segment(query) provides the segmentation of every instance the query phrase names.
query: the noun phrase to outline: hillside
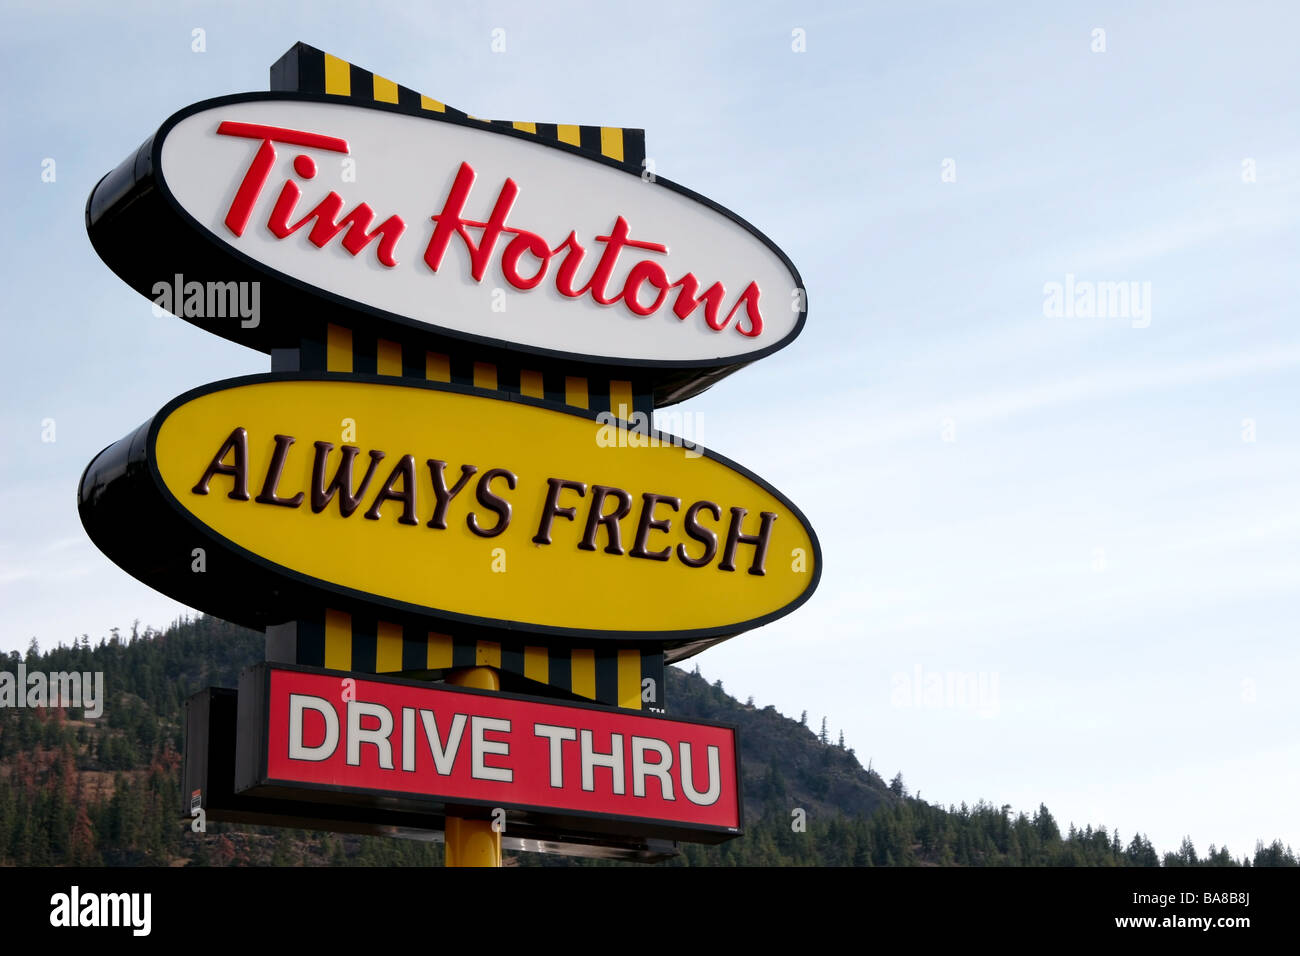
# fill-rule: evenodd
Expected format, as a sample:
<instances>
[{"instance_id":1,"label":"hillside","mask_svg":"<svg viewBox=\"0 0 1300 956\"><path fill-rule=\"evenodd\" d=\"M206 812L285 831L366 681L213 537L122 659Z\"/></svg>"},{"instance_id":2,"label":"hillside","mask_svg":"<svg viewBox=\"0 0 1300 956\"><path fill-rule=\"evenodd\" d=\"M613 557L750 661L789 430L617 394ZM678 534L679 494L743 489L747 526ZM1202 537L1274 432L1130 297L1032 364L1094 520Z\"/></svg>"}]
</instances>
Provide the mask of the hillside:
<instances>
[{"instance_id":1,"label":"hillside","mask_svg":"<svg viewBox=\"0 0 1300 956\"><path fill-rule=\"evenodd\" d=\"M26 656L0 658L1 671L103 671L106 700L101 718L88 720L76 709L0 707L0 865L440 865L442 846L413 841L211 823L206 834L194 834L180 812L181 704L190 693L208 686L235 687L240 669L263 658L263 635L208 617L178 621L165 631L110 635L93 645L88 637L43 653L33 644ZM1144 836L1135 836L1127 844L1104 828L1061 831L1045 806L1030 816L983 803L946 809L910 797L899 775L887 786L879 775L862 767L853 752L823 740L799 721L739 702L695 673L669 668L667 695L671 715L730 722L739 725L747 835L717 847L685 845L673 865L1296 865L1292 851L1276 842L1240 859L1212 846L1203 858L1189 841L1162 859ZM511 865L573 865L581 861L530 854L509 854ZM804 810L805 827L795 824L796 809Z\"/></svg>"}]
</instances>

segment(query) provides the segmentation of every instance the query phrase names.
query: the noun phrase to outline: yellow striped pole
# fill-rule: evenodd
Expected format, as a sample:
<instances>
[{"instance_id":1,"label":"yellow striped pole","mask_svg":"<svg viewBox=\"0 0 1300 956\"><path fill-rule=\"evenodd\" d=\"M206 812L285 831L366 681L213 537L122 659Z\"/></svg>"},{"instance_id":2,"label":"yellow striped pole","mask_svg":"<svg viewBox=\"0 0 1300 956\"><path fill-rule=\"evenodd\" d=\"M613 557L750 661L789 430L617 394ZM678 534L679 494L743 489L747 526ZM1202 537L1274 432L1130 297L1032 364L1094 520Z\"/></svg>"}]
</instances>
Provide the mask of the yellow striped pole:
<instances>
[{"instance_id":1,"label":"yellow striped pole","mask_svg":"<svg viewBox=\"0 0 1300 956\"><path fill-rule=\"evenodd\" d=\"M493 829L492 820L469 819L447 816L445 823L445 866L450 867L501 867L501 833ZM500 689L499 673L495 668L479 666L451 672L445 680L448 684L495 691Z\"/></svg>"}]
</instances>

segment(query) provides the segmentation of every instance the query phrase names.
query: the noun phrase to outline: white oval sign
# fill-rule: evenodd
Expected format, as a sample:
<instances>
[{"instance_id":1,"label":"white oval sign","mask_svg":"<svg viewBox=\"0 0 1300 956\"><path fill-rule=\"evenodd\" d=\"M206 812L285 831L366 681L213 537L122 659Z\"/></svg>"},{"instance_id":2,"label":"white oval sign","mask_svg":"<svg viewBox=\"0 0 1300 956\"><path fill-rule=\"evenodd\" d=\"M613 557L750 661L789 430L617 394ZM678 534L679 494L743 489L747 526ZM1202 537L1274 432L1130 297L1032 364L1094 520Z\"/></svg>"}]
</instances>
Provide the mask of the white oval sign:
<instances>
[{"instance_id":1,"label":"white oval sign","mask_svg":"<svg viewBox=\"0 0 1300 956\"><path fill-rule=\"evenodd\" d=\"M366 309L423 323L433 330L598 361L732 365L783 346L799 332L806 311L799 276L777 247L734 214L660 178L641 177L512 131L321 99L255 94L199 104L167 121L155 143L164 191L205 231L261 266Z\"/></svg>"}]
</instances>

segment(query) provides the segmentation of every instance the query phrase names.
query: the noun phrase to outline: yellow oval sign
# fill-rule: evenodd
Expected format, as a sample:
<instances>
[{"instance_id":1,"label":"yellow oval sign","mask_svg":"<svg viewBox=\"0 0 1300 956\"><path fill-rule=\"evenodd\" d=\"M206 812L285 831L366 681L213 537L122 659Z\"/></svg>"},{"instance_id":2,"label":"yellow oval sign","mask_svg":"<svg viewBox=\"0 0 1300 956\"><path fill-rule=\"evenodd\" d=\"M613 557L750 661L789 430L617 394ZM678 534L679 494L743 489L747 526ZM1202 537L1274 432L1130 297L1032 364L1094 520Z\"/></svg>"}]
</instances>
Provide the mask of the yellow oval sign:
<instances>
[{"instance_id":1,"label":"yellow oval sign","mask_svg":"<svg viewBox=\"0 0 1300 956\"><path fill-rule=\"evenodd\" d=\"M685 639L739 633L789 612L809 598L821 574L818 542L799 510L777 491L736 464L667 436L635 430L592 413L564 410L530 399L442 384L305 374L271 374L215 383L178 398L154 418L145 443L153 482L195 523L240 554L297 582L390 608L493 628L590 636Z\"/></svg>"}]
</instances>

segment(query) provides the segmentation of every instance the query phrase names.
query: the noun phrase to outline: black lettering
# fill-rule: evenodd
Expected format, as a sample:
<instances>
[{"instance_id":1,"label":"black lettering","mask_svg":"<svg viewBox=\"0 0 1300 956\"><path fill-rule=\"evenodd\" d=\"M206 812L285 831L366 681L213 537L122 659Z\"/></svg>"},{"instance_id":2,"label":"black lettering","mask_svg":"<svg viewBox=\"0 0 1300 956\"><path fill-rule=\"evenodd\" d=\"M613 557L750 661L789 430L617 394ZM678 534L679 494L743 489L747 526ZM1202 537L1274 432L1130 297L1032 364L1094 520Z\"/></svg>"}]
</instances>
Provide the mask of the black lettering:
<instances>
[{"instance_id":1,"label":"black lettering","mask_svg":"<svg viewBox=\"0 0 1300 956\"><path fill-rule=\"evenodd\" d=\"M531 540L538 544L550 544L554 518L558 516L574 521L576 514L576 507L558 507L558 496L563 489L571 489L577 491L580 496L585 496L586 488L585 483L556 478L549 478L547 497L537 534Z\"/></svg>"},{"instance_id":2,"label":"black lettering","mask_svg":"<svg viewBox=\"0 0 1300 956\"><path fill-rule=\"evenodd\" d=\"M398 519L399 523L410 525L419 524L416 517L415 462L413 455L406 454L402 456L393 468L380 491L376 495L371 507L363 516L368 519L377 520L381 517L380 510L381 503L387 500L395 500L403 503L403 513ZM400 478L402 482L402 491L394 491L394 485Z\"/></svg>"},{"instance_id":3,"label":"black lettering","mask_svg":"<svg viewBox=\"0 0 1300 956\"><path fill-rule=\"evenodd\" d=\"M674 512L680 509L680 498L650 493L642 493L643 503L634 547L630 554L635 557L661 561L667 561L672 551L671 545L658 552L647 551L648 536L652 529L666 531L670 529L671 518L655 519L652 514L659 503L669 504Z\"/></svg>"},{"instance_id":4,"label":"black lettering","mask_svg":"<svg viewBox=\"0 0 1300 956\"><path fill-rule=\"evenodd\" d=\"M583 540L578 546L582 550L595 551L598 530L601 525L605 526L608 540L605 549L606 553L617 555L625 554L621 544L621 534L619 522L629 513L633 497L626 491L615 486L593 485L590 505ZM605 499L610 496L616 497L619 503L615 511L608 514L603 513Z\"/></svg>"},{"instance_id":5,"label":"black lettering","mask_svg":"<svg viewBox=\"0 0 1300 956\"><path fill-rule=\"evenodd\" d=\"M247 433L245 428L237 427L230 434L212 460L199 481L192 489L193 494L208 495L210 481L217 474L228 475L234 479L228 497L234 500L249 501L247 478ZM223 464L223 460L233 449L235 461L230 465Z\"/></svg>"},{"instance_id":6,"label":"black lettering","mask_svg":"<svg viewBox=\"0 0 1300 956\"><path fill-rule=\"evenodd\" d=\"M435 509L427 527L443 530L447 529L446 518L449 503L462 491L469 479L477 470L476 466L468 464L461 465L461 474L455 485L449 491L446 484L444 472L447 462L439 460L431 459L426 462L430 471L435 499Z\"/></svg>"},{"instance_id":7,"label":"black lettering","mask_svg":"<svg viewBox=\"0 0 1300 956\"><path fill-rule=\"evenodd\" d=\"M705 509L711 512L715 520L721 520L721 509L716 503L708 501L697 501L687 511L684 518L684 530L689 537L705 545L705 552L698 558L689 558L685 543L677 544L677 556L682 563L693 568L703 567L712 561L718 550L718 534L711 529L703 526L698 521L698 512Z\"/></svg>"},{"instance_id":8,"label":"black lettering","mask_svg":"<svg viewBox=\"0 0 1300 956\"><path fill-rule=\"evenodd\" d=\"M477 484L476 497L479 503L499 516L498 522L490 529L480 528L476 515L472 510L467 516L467 524L472 532L482 537L494 537L505 531L509 524L511 516L511 507L510 503L490 490L490 482L497 477L504 477L510 489L515 489L517 482L517 476L508 470L501 468L493 468L484 473Z\"/></svg>"},{"instance_id":9,"label":"black lettering","mask_svg":"<svg viewBox=\"0 0 1300 956\"><path fill-rule=\"evenodd\" d=\"M279 483L283 472L288 451L295 441L294 437L276 434L275 439L276 445L262 489L255 500L260 503L296 508L301 505L305 496L302 491L290 498L282 498L277 493Z\"/></svg>"},{"instance_id":10,"label":"black lettering","mask_svg":"<svg viewBox=\"0 0 1300 956\"><path fill-rule=\"evenodd\" d=\"M349 517L359 505L373 476L376 466L385 456L384 452L375 450L369 451L370 460L365 474L355 494L351 491L352 485L353 461L361 449L354 446L344 445L341 449L342 458L333 478L327 487L325 483L325 471L328 457L333 448L331 443L318 441L314 443L315 449L312 486L311 505L313 513L319 513L325 509L338 492L339 498L339 512L344 517Z\"/></svg>"},{"instance_id":11,"label":"black lettering","mask_svg":"<svg viewBox=\"0 0 1300 956\"><path fill-rule=\"evenodd\" d=\"M757 535L746 535L741 533L741 525L747 513L746 509L733 506L730 510L731 519L723 558L718 567L723 571L735 571L735 559L738 543L751 544L755 546L754 559L747 573L760 576L765 574L764 563L770 539L771 528L778 515L768 512L762 512L760 529Z\"/></svg>"}]
</instances>

